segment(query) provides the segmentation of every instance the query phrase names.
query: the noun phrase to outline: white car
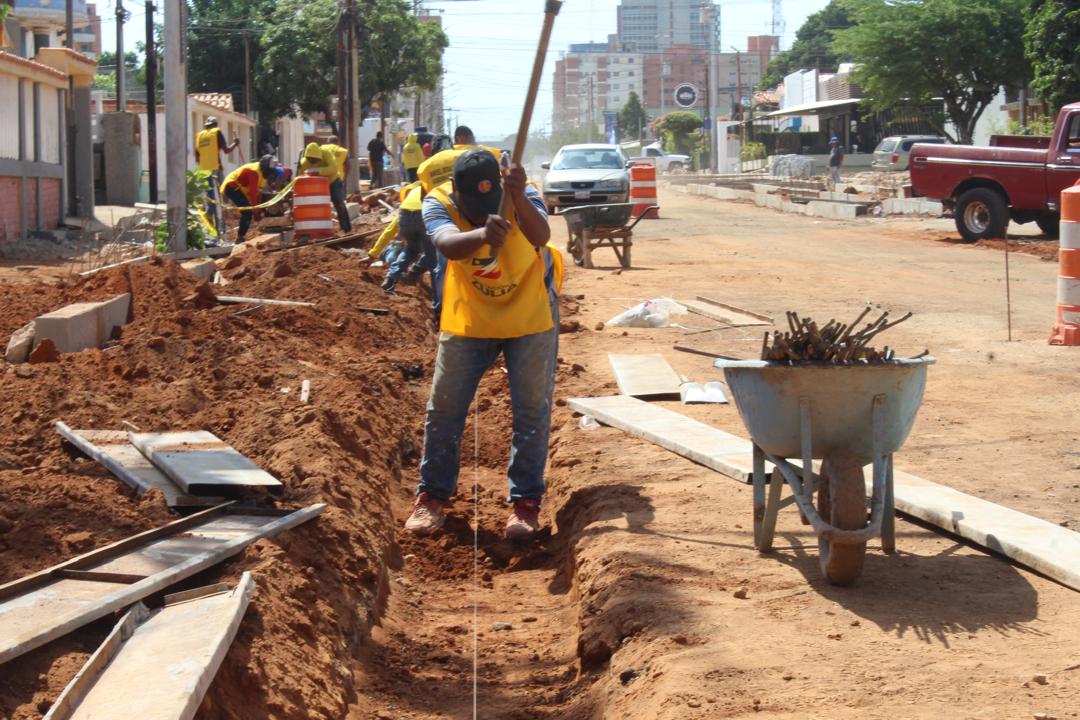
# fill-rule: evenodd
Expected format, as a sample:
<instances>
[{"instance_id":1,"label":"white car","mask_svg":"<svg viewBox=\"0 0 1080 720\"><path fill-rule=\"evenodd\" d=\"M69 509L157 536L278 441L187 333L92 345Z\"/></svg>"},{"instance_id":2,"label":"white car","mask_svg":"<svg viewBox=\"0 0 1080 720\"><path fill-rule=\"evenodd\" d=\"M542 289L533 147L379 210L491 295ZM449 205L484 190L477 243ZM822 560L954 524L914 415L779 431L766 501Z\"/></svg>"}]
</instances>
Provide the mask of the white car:
<instances>
[{"instance_id":1,"label":"white car","mask_svg":"<svg viewBox=\"0 0 1080 720\"><path fill-rule=\"evenodd\" d=\"M917 143L926 144L946 144L946 139L938 136L916 135L902 135L885 137L874 151L871 165L873 169L902 171L909 169L909 157L912 146Z\"/></svg>"},{"instance_id":2,"label":"white car","mask_svg":"<svg viewBox=\"0 0 1080 720\"><path fill-rule=\"evenodd\" d=\"M543 198L550 212L555 212L558 208L593 204L627 203L629 195L629 176L626 157L619 146L608 144L579 144L563 146L550 163L543 163L541 167L548 170L543 186Z\"/></svg>"}]
</instances>

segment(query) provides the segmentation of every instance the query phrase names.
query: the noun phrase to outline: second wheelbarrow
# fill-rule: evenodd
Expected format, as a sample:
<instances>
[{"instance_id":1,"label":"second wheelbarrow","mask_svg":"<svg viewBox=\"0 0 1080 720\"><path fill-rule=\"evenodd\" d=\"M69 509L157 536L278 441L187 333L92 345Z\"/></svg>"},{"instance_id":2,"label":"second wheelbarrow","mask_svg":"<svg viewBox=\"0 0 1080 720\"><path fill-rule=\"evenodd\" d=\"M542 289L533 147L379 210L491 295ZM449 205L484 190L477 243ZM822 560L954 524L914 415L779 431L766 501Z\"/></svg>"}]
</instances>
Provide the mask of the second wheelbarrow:
<instances>
[{"instance_id":1,"label":"second wheelbarrow","mask_svg":"<svg viewBox=\"0 0 1080 720\"><path fill-rule=\"evenodd\" d=\"M631 265L632 232L638 222L660 208L651 204L632 224L628 225L635 203L614 203L565 207L558 214L566 219L569 235L567 249L576 264L589 269L593 268L592 251L602 247L610 247L615 253L622 268L629 269Z\"/></svg>"},{"instance_id":2,"label":"second wheelbarrow","mask_svg":"<svg viewBox=\"0 0 1080 720\"><path fill-rule=\"evenodd\" d=\"M827 364L717 360L753 444L754 544L761 553L771 550L779 508L794 503L817 536L821 569L831 584L848 585L861 575L868 539L880 535L884 552L891 553L896 549L893 488L893 455L903 444L911 430L924 395L927 367L935 361L930 357L871 364L833 365ZM863 467L872 463L872 489L868 519ZM785 480L793 495L781 502L781 493ZM776 466L770 479L765 478L766 460ZM822 460L819 474L813 473L814 459ZM801 460L801 467L789 462L789 457Z\"/></svg>"}]
</instances>

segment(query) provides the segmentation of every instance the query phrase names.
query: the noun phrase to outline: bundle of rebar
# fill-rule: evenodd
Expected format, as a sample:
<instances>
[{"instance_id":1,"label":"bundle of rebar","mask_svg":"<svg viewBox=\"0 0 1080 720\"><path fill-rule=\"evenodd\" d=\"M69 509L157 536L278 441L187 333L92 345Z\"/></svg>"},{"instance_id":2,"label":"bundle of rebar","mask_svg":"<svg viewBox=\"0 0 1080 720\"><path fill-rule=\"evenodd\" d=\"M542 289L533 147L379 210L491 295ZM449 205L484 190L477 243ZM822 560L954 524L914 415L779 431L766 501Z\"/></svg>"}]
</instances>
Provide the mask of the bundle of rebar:
<instances>
[{"instance_id":1,"label":"bundle of rebar","mask_svg":"<svg viewBox=\"0 0 1080 720\"><path fill-rule=\"evenodd\" d=\"M895 360L895 349L885 346L879 350L869 344L874 337L911 317L910 312L890 323L888 311L883 312L880 317L859 329L860 324L872 309L868 307L850 324L841 323L832 318L822 328L810 317L800 317L796 312L790 311L786 313L789 331L785 332L776 331L764 333L761 359L767 361L801 363L850 364L880 364ZM914 357L921 357L929 353L925 351Z\"/></svg>"}]
</instances>

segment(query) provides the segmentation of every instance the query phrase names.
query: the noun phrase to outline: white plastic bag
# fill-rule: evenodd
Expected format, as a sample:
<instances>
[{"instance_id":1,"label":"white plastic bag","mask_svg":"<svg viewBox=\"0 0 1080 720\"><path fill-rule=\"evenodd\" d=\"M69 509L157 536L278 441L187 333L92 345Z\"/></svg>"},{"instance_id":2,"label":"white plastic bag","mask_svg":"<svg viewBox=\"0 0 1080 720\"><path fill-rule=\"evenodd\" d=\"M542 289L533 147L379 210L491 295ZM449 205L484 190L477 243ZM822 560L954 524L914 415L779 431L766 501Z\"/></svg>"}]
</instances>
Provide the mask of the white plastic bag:
<instances>
[{"instance_id":1,"label":"white plastic bag","mask_svg":"<svg viewBox=\"0 0 1080 720\"><path fill-rule=\"evenodd\" d=\"M656 298L644 302L616 316L607 322L606 326L623 327L638 327L653 328L668 327L674 324L671 320L672 316L681 316L688 313L686 307L669 298Z\"/></svg>"}]
</instances>

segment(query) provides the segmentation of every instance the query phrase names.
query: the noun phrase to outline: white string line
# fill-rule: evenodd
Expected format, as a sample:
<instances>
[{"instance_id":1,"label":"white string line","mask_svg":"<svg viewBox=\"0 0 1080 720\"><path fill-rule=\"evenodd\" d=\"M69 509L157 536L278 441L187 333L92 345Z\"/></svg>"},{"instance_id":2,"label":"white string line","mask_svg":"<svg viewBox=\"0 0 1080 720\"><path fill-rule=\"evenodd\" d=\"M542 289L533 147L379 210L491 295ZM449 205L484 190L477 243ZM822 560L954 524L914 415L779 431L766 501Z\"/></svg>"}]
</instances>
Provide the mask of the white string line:
<instances>
[{"instance_id":1,"label":"white string line","mask_svg":"<svg viewBox=\"0 0 1080 720\"><path fill-rule=\"evenodd\" d=\"M474 461L473 484L474 507L473 558L473 701L473 720L477 720L478 696L478 606L479 584L478 554L479 508L479 490L478 485L479 463L479 398L475 398L474 403Z\"/></svg>"}]
</instances>

